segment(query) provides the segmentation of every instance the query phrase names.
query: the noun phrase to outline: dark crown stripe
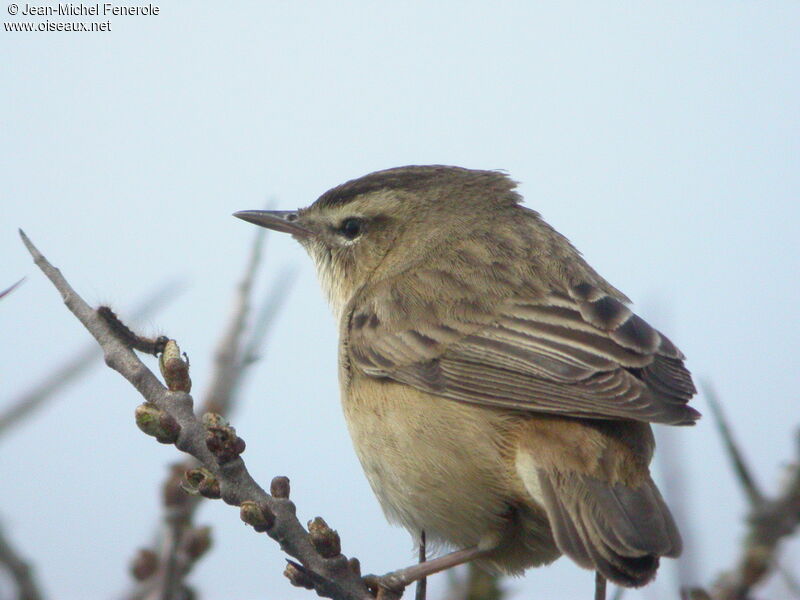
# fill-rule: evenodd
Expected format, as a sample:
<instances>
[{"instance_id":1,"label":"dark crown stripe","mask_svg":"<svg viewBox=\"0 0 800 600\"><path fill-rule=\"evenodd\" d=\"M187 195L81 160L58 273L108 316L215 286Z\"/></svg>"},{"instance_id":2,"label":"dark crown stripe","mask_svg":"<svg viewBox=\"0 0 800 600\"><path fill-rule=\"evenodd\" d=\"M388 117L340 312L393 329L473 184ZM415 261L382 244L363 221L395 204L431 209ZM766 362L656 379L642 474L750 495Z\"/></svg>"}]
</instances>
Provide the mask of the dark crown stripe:
<instances>
[{"instance_id":1,"label":"dark crown stripe","mask_svg":"<svg viewBox=\"0 0 800 600\"><path fill-rule=\"evenodd\" d=\"M362 177L348 181L324 193L315 204L324 207L329 207L345 205L361 195L386 189L414 191L440 185L446 185L474 180L476 182L482 181L509 193L517 185L502 172L474 170L442 165L430 165L428 166L407 166L374 172Z\"/></svg>"}]
</instances>

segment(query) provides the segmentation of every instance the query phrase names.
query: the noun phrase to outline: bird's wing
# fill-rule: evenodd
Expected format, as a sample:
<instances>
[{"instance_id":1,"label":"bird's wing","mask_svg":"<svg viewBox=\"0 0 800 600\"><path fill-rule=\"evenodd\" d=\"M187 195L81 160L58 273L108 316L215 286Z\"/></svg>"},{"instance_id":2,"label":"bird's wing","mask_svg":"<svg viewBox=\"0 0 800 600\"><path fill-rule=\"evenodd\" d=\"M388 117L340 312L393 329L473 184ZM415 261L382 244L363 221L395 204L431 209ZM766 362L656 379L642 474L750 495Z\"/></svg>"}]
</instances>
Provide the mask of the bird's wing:
<instances>
[{"instance_id":1,"label":"bird's wing","mask_svg":"<svg viewBox=\"0 0 800 600\"><path fill-rule=\"evenodd\" d=\"M430 310L422 320L411 321L393 308L389 298L382 307L374 300L356 307L350 315L348 326L348 352L351 367L371 377L386 378L453 400L503 408L589 418L618 418L679 425L692 423L701 415L687 404L696 391L690 375L683 363L684 357L671 341L635 314L625 304L590 284L581 284L566 290L529 298L507 298L482 311Z\"/></svg>"}]
</instances>

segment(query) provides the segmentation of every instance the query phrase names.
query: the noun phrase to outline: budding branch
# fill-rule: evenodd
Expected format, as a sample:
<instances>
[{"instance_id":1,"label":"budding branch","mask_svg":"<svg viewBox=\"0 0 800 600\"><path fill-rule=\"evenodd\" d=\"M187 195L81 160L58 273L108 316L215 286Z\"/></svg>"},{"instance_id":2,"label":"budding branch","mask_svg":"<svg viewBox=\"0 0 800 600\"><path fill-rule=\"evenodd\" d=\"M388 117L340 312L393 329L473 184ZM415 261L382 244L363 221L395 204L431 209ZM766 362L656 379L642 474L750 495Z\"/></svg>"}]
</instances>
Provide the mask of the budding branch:
<instances>
[{"instance_id":1,"label":"budding branch","mask_svg":"<svg viewBox=\"0 0 800 600\"><path fill-rule=\"evenodd\" d=\"M300 562L290 562L286 572L294 582L311 587L320 595L335 600L375 600L361 576L355 559L348 560L344 555L320 550L320 539L330 546L330 535L320 537L318 522L310 534L297 519L295 505L288 497L288 481L283 478L275 478L271 496L252 478L239 454L244 447L227 424L220 424L213 418L200 419L194 414L192 396L186 391L170 390L142 363L138 356L117 337L104 319L77 294L60 272L39 251L21 230L20 236L37 265L59 291L67 307L92 335L103 350L106 363L130 382L145 399L147 408L164 413L156 427L166 425L161 432L180 450L194 457L218 484L218 494L227 504L243 507L242 518L280 543L282 550ZM396 594L381 589L378 596L390 597ZM253 511L255 505L261 511Z\"/></svg>"}]
</instances>

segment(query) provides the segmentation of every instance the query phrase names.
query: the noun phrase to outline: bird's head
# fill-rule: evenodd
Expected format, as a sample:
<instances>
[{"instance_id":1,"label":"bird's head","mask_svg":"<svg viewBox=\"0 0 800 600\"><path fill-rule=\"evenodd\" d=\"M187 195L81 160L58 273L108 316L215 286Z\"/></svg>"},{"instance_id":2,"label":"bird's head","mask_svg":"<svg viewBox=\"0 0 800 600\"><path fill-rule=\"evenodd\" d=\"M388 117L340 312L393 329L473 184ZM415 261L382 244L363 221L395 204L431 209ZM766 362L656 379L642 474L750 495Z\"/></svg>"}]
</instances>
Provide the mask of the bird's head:
<instances>
[{"instance_id":1,"label":"bird's head","mask_svg":"<svg viewBox=\"0 0 800 600\"><path fill-rule=\"evenodd\" d=\"M253 210L237 212L235 216L254 224L290 234L304 246L315 263L319 278L335 311L339 313L355 291L367 282L394 276L434 255L445 246L456 244L480 232L490 232L505 209L516 206L520 199L514 188L516 184L503 173L434 165L401 167L377 172L349 181L326 192L310 206L292 211L273 211Z\"/></svg>"}]
</instances>

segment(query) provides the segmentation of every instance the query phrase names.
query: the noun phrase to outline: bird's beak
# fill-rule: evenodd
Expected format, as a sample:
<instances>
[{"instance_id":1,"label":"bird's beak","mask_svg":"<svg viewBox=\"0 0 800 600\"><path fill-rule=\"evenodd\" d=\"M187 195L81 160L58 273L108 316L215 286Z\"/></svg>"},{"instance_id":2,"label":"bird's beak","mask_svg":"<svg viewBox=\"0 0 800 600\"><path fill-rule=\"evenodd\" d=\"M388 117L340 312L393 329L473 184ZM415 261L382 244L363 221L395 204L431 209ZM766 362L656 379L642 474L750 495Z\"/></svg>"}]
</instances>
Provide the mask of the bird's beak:
<instances>
[{"instance_id":1,"label":"bird's beak","mask_svg":"<svg viewBox=\"0 0 800 600\"><path fill-rule=\"evenodd\" d=\"M299 224L298 222L299 215L297 211L244 210L234 213L233 216L253 224L263 227L282 232L286 232L298 237L307 237L315 235L313 231Z\"/></svg>"}]
</instances>

